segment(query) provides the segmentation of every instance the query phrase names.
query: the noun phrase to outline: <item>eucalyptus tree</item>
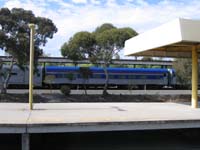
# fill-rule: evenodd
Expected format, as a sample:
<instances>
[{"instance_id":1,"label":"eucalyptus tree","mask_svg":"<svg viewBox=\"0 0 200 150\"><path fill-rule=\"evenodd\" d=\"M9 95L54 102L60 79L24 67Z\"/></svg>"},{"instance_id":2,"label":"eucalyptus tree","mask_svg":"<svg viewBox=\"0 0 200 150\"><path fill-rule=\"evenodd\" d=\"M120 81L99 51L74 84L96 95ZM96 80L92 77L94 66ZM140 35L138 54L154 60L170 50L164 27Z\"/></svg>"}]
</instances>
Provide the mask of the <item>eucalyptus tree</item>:
<instances>
[{"instance_id":1,"label":"eucalyptus tree","mask_svg":"<svg viewBox=\"0 0 200 150\"><path fill-rule=\"evenodd\" d=\"M177 58L179 59L175 59L173 63L173 68L174 68L176 72L176 76L177 84L178 85L182 88L185 88L190 89L191 87L192 72L191 59L187 58Z\"/></svg>"},{"instance_id":2,"label":"eucalyptus tree","mask_svg":"<svg viewBox=\"0 0 200 150\"><path fill-rule=\"evenodd\" d=\"M61 50L62 54L66 54L69 59L73 59L76 58L71 56L73 53L77 54L72 56L82 56L77 58L80 59L87 58L89 59L91 63L98 63L99 61L103 61L102 66L104 70L105 74L105 84L103 92L103 94L107 94L107 90L109 79L108 73L107 69L112 62L113 57L118 57L119 55L118 56L119 51L123 49L125 41L130 38L137 35L137 32L131 28L128 27L124 28L118 28L109 23L105 23L95 29L95 31L91 33L89 32L79 32L77 33L72 37L70 39L67 43L63 44L68 48L64 49L62 46Z\"/></svg>"},{"instance_id":3,"label":"eucalyptus tree","mask_svg":"<svg viewBox=\"0 0 200 150\"><path fill-rule=\"evenodd\" d=\"M9 54L11 57L12 55L12 60L8 69L6 75L3 80L3 86L1 87L1 91L2 93L6 93L7 86L9 81L14 63L14 59L18 65L21 66L25 65L29 60L29 56L30 34L30 30L28 26L28 24L33 23L36 25L36 30L34 38L35 42L35 46L34 47L35 51L35 55L34 56L36 64L37 64L37 60L38 56L42 55L42 48L47 42L47 40L53 38L54 33L56 33L57 29L53 22L50 19L41 17L36 17L33 13L33 12L29 10L25 10L21 8L14 8L10 10L7 8L1 8L0 11L0 50L2 50Z\"/></svg>"},{"instance_id":4,"label":"eucalyptus tree","mask_svg":"<svg viewBox=\"0 0 200 150\"><path fill-rule=\"evenodd\" d=\"M97 33L95 38L97 43L97 49L92 57L95 57L91 59L97 61L103 61L103 67L105 74L106 77L105 84L103 92L104 95L107 94L107 88L109 80L109 78L107 68L112 62L112 58L117 56L119 52L124 46L124 44L125 40L126 40L138 34L133 30L130 28L114 28L113 26L113 28L102 31L104 32Z\"/></svg>"}]
</instances>

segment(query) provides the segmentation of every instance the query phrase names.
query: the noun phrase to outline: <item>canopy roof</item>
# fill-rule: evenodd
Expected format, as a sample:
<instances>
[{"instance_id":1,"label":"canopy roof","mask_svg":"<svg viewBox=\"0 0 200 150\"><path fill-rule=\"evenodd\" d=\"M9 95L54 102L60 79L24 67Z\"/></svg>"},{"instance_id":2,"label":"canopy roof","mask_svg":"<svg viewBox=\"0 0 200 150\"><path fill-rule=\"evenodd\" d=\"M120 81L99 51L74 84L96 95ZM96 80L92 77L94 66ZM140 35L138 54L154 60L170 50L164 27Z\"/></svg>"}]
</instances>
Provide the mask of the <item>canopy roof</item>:
<instances>
[{"instance_id":1,"label":"canopy roof","mask_svg":"<svg viewBox=\"0 0 200 150\"><path fill-rule=\"evenodd\" d=\"M175 20L154 29L139 35L130 39L125 42L125 55L132 56L143 56L174 57L191 57L191 54L192 46L196 45L199 53L200 51L200 20L178 19Z\"/></svg>"}]
</instances>

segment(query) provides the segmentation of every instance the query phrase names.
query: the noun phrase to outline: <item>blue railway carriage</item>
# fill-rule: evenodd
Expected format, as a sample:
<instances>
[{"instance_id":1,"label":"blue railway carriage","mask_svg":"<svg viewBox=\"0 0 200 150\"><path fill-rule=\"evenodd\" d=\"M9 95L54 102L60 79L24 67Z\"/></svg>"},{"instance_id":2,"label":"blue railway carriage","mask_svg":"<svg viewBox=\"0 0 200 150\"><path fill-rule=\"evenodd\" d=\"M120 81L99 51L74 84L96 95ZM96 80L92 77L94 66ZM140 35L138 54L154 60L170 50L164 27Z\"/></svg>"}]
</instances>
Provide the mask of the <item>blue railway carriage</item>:
<instances>
[{"instance_id":1,"label":"blue railway carriage","mask_svg":"<svg viewBox=\"0 0 200 150\"><path fill-rule=\"evenodd\" d=\"M8 83L8 85L9 87L20 88L28 87L29 83L29 70L27 66L24 70L23 70L18 67L19 66L14 65L12 70L10 79ZM42 68L43 67L39 66L37 71L38 72L34 74L34 86L37 87L42 87ZM6 75L8 73L9 67L10 66L4 65L2 69L1 71L0 69L1 74L0 79L0 85L2 84L4 79L3 79Z\"/></svg>"},{"instance_id":2,"label":"blue railway carriage","mask_svg":"<svg viewBox=\"0 0 200 150\"><path fill-rule=\"evenodd\" d=\"M154 87L158 87L171 86L175 85L175 73L173 69L152 69L140 68L142 69L136 68L107 68L108 76L109 80L108 81L108 85L113 87L114 86L118 88L126 87L131 86L143 87L145 86ZM45 68L45 75L46 77L50 76L53 77L51 81L51 84L55 86L69 85L77 87L77 86L81 86L84 84L88 86L96 87L98 86L102 86L105 84L106 80L106 76L103 68L95 67L90 67L89 69L91 73L88 77L89 78L83 78L81 73L80 71L80 67L66 67L50 66Z\"/></svg>"},{"instance_id":3,"label":"blue railway carriage","mask_svg":"<svg viewBox=\"0 0 200 150\"><path fill-rule=\"evenodd\" d=\"M36 73L34 75L34 87L40 87L38 88L49 87L55 87L59 88L63 85L68 85L72 87L82 87L83 85L87 85L87 87L92 87L94 88L103 87L106 81L106 76L103 68L95 67L85 68L90 72L88 77L86 79L81 72L82 68L78 67L71 67L53 66L49 66L45 67L39 66ZM136 68L107 68L108 76L109 80L108 81L108 86L118 88L137 87L144 87L144 86L152 88L153 87L157 87L155 88L174 86L176 83L175 71L172 69L152 69L140 68L142 69ZM29 81L29 71L28 66L25 70L21 70L18 66L14 66L11 73L11 77L9 81L9 87L13 87L18 88L28 87ZM3 78L2 73L6 73L8 70L8 66L4 65L0 73L1 74L0 79L0 86L3 82Z\"/></svg>"}]
</instances>

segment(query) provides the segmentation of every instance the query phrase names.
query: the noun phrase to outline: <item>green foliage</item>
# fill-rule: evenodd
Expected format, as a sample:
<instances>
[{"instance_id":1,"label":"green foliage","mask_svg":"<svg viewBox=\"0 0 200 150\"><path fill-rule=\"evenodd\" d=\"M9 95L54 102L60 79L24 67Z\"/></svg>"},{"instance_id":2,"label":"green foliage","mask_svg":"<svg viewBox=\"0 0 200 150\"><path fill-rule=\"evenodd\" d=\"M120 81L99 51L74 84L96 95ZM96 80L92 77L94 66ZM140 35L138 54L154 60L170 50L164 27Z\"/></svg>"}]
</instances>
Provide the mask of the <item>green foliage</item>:
<instances>
[{"instance_id":1,"label":"green foliage","mask_svg":"<svg viewBox=\"0 0 200 150\"><path fill-rule=\"evenodd\" d=\"M124 47L124 44L126 40L138 34L132 29L130 28L117 28L119 29L114 29L108 30L104 32L103 32L105 37L107 36L104 34L110 34L111 38L110 41L112 41L112 42L108 44L111 45L115 46L116 49L119 49ZM107 39L107 43L109 40L110 39ZM106 44L105 42L104 45L107 45L108 43Z\"/></svg>"},{"instance_id":2,"label":"green foliage","mask_svg":"<svg viewBox=\"0 0 200 150\"><path fill-rule=\"evenodd\" d=\"M61 54L65 57L74 61L74 62L76 65L75 61L77 61L83 59L83 57L80 51L77 50L79 49L75 49L70 45L72 44L64 43L62 47L61 48Z\"/></svg>"},{"instance_id":3,"label":"green foliage","mask_svg":"<svg viewBox=\"0 0 200 150\"><path fill-rule=\"evenodd\" d=\"M105 23L95 29L94 34L98 34L104 32L104 31L112 29L116 29L117 28L110 23Z\"/></svg>"},{"instance_id":4,"label":"green foliage","mask_svg":"<svg viewBox=\"0 0 200 150\"><path fill-rule=\"evenodd\" d=\"M91 49L91 44L92 46L95 42L94 36L91 33L87 32L79 32L75 34L68 42L64 43L62 47L61 48L61 54L65 57L74 61L75 62L79 60L82 60L86 58L86 54L89 55L90 55Z\"/></svg>"},{"instance_id":5,"label":"green foliage","mask_svg":"<svg viewBox=\"0 0 200 150\"><path fill-rule=\"evenodd\" d=\"M191 76L192 72L191 74L192 69L190 68L192 68L191 63L192 65L191 60L192 59L185 59L181 58L183 59L176 59L173 64L173 68L175 69L176 73L176 79L178 84L186 88L190 88L191 86Z\"/></svg>"},{"instance_id":6,"label":"green foliage","mask_svg":"<svg viewBox=\"0 0 200 150\"><path fill-rule=\"evenodd\" d=\"M19 65L23 65L24 64L29 60L30 34L30 30L28 26L29 23L33 23L36 25L35 44L35 58L36 58L43 53L42 52L41 46L45 46L46 43L48 38L53 38L53 34L57 32L57 29L51 20L46 18L39 17L35 17L35 16L32 12L32 11L21 9L23 8L14 8L10 10L7 8L1 8L0 11L0 49L3 50L8 53L16 59Z\"/></svg>"},{"instance_id":7,"label":"green foliage","mask_svg":"<svg viewBox=\"0 0 200 150\"><path fill-rule=\"evenodd\" d=\"M95 43L95 41L94 36L89 32L82 31L84 32L79 32L74 35L73 38L72 43L74 47L74 48L78 48L79 50L83 52L87 52L88 48L91 48L89 47Z\"/></svg>"},{"instance_id":8,"label":"green foliage","mask_svg":"<svg viewBox=\"0 0 200 150\"><path fill-rule=\"evenodd\" d=\"M61 86L61 90L60 88L61 94L62 92L65 96L69 96L71 92L71 90L69 86L65 85Z\"/></svg>"},{"instance_id":9,"label":"green foliage","mask_svg":"<svg viewBox=\"0 0 200 150\"><path fill-rule=\"evenodd\" d=\"M99 46L103 48L109 48L107 49L111 48L113 48L109 46L114 46L116 38L117 38L116 35L118 34L116 34L118 30L116 29L109 29L111 30L107 30L98 34L96 34L96 40Z\"/></svg>"}]
</instances>

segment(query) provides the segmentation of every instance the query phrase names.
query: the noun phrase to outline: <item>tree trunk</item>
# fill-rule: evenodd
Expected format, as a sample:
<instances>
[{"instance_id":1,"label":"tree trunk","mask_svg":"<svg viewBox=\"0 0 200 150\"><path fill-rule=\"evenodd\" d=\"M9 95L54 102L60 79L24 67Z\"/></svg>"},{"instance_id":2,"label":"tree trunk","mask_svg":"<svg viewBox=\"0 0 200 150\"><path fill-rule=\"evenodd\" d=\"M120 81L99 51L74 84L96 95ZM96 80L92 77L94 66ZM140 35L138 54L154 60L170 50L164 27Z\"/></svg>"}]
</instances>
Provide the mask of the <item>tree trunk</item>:
<instances>
[{"instance_id":1,"label":"tree trunk","mask_svg":"<svg viewBox=\"0 0 200 150\"><path fill-rule=\"evenodd\" d=\"M4 92L3 89L3 82L4 80L3 75L0 71L0 87L1 93ZM0 68L1 70L3 69L1 68Z\"/></svg>"},{"instance_id":2,"label":"tree trunk","mask_svg":"<svg viewBox=\"0 0 200 150\"><path fill-rule=\"evenodd\" d=\"M84 85L84 90L86 96L87 94L87 89L85 83Z\"/></svg>"},{"instance_id":3,"label":"tree trunk","mask_svg":"<svg viewBox=\"0 0 200 150\"><path fill-rule=\"evenodd\" d=\"M107 91L109 79L107 67L102 68L104 69L104 71L106 78L104 87L103 92L104 97L105 96L109 94L108 93Z\"/></svg>"},{"instance_id":4,"label":"tree trunk","mask_svg":"<svg viewBox=\"0 0 200 150\"><path fill-rule=\"evenodd\" d=\"M84 79L84 85L83 83L84 91L85 95L87 95L87 90L86 83L86 79Z\"/></svg>"},{"instance_id":5,"label":"tree trunk","mask_svg":"<svg viewBox=\"0 0 200 150\"><path fill-rule=\"evenodd\" d=\"M7 87L4 86L6 86L4 82L1 89L1 94L6 94L7 92Z\"/></svg>"},{"instance_id":6,"label":"tree trunk","mask_svg":"<svg viewBox=\"0 0 200 150\"><path fill-rule=\"evenodd\" d=\"M3 84L1 90L2 95L3 94L6 94L7 92L7 88L9 80L11 76L11 73L13 68L14 62L14 58L12 57L11 63L9 68L8 73L5 79L4 80L3 82L2 80Z\"/></svg>"}]
</instances>

